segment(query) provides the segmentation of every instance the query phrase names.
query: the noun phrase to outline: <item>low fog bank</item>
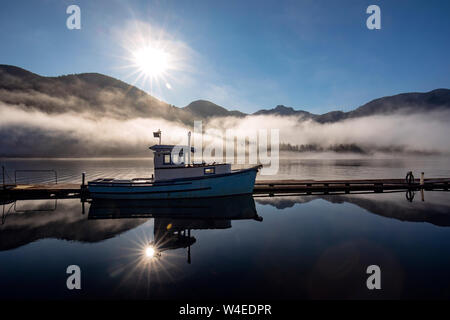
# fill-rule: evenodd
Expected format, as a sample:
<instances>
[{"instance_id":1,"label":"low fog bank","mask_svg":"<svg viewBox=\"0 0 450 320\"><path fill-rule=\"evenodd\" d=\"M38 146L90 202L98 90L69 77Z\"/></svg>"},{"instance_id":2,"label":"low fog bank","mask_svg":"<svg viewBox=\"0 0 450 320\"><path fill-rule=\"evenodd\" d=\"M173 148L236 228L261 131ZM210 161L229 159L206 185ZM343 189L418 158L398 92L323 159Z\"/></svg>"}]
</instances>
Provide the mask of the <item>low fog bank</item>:
<instances>
[{"instance_id":1,"label":"low fog bank","mask_svg":"<svg viewBox=\"0 0 450 320\"><path fill-rule=\"evenodd\" d=\"M206 134L203 138L205 145L220 145L225 129L234 129L239 136L250 136L261 129L279 129L280 137L280 151L290 151L299 155L306 153L350 153L365 156L377 153L399 154L410 153L427 155L432 154L450 154L450 127L447 123L450 119L450 111L434 111L428 113L380 115L349 119L333 123L318 123L311 119L301 120L297 117L265 115L256 115L239 118L234 117L214 118L202 123ZM170 121L159 118L137 117L126 119L120 119L106 115L93 117L91 113L75 112L49 113L38 110L31 110L7 104L0 104L0 157L98 157L109 156L136 157L149 155L148 147L158 141L153 138L152 132L161 129L163 133L162 137L165 144L186 144L186 134L188 130L193 131L193 121L190 127L177 121Z\"/></svg>"}]
</instances>

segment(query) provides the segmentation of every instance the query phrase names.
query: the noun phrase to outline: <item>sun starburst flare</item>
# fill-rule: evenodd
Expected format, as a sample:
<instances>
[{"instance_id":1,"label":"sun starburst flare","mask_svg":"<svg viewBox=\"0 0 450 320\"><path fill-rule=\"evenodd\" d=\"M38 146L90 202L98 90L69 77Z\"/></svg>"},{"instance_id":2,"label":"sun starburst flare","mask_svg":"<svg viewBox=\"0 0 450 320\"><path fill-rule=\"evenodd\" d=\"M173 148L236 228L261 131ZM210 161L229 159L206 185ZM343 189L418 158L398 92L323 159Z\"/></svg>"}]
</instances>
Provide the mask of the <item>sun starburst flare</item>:
<instances>
[{"instance_id":1,"label":"sun starburst flare","mask_svg":"<svg viewBox=\"0 0 450 320\"><path fill-rule=\"evenodd\" d=\"M132 288L137 291L144 288L150 296L152 284L175 282L180 274L182 267L185 263L185 256L183 250L173 250L161 252L159 248L165 244L164 238L156 242L150 234L148 228L149 224L147 223L137 232L128 237L127 245L121 248L121 254L117 256L114 265L110 271L111 276L120 277L117 289L125 287Z\"/></svg>"},{"instance_id":2,"label":"sun starburst flare","mask_svg":"<svg viewBox=\"0 0 450 320\"><path fill-rule=\"evenodd\" d=\"M125 49L125 54L122 58L128 64L121 66L131 72L126 76L131 78L134 85L138 84L145 90L157 95L169 90L176 88L176 83L180 81L179 72L186 71L187 67L186 59L190 54L191 50L182 42L174 39L175 38L163 29L155 28L146 23L134 21L129 27L124 29L119 36L122 47Z\"/></svg>"},{"instance_id":3,"label":"sun starburst flare","mask_svg":"<svg viewBox=\"0 0 450 320\"><path fill-rule=\"evenodd\" d=\"M150 77L158 77L162 75L167 72L170 66L170 62L169 55L162 49L146 46L148 47L141 48L134 52L133 51L133 56L136 66L141 72Z\"/></svg>"}]
</instances>

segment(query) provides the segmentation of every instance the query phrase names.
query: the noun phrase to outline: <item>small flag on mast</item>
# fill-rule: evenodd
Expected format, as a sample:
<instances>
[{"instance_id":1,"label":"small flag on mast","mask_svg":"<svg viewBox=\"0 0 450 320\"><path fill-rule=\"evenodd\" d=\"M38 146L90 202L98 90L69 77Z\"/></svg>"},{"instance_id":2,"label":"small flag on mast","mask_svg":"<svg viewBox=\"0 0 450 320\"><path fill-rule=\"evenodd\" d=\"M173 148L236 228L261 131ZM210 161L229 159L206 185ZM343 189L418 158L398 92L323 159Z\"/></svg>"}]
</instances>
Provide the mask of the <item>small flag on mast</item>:
<instances>
[{"instance_id":1,"label":"small flag on mast","mask_svg":"<svg viewBox=\"0 0 450 320\"><path fill-rule=\"evenodd\" d=\"M153 133L154 138L159 138L159 144L161 144L161 131L159 128L158 131L154 132Z\"/></svg>"}]
</instances>

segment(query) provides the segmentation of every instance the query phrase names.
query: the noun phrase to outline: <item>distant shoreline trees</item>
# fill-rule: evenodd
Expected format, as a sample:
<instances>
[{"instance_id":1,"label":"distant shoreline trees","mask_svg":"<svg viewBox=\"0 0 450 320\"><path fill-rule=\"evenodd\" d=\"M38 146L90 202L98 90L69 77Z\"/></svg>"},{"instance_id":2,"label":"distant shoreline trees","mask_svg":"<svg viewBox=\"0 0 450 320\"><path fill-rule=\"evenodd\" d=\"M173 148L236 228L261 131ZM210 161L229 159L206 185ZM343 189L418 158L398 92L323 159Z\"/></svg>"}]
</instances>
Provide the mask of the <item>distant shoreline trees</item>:
<instances>
[{"instance_id":1,"label":"distant shoreline trees","mask_svg":"<svg viewBox=\"0 0 450 320\"><path fill-rule=\"evenodd\" d=\"M289 143L280 143L279 149L280 151L303 152L326 152L328 151L342 153L352 153L367 154L367 151L355 144L338 144L330 145L325 147L317 144L307 144L293 145Z\"/></svg>"}]
</instances>

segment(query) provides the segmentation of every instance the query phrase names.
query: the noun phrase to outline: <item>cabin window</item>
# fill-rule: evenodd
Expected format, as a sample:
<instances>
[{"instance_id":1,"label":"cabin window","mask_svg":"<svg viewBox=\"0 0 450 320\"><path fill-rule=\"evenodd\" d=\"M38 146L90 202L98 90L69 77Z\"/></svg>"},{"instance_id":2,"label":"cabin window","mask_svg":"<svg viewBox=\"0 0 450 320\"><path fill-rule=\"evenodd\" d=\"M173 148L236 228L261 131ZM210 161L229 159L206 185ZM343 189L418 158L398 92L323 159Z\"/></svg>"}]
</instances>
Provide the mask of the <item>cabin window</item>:
<instances>
[{"instance_id":1,"label":"cabin window","mask_svg":"<svg viewBox=\"0 0 450 320\"><path fill-rule=\"evenodd\" d=\"M168 154L164 154L163 163L164 164L171 164L171 156L169 152Z\"/></svg>"},{"instance_id":2,"label":"cabin window","mask_svg":"<svg viewBox=\"0 0 450 320\"><path fill-rule=\"evenodd\" d=\"M204 169L204 173L205 175L210 174L215 174L215 167L209 167L211 168L206 168Z\"/></svg>"},{"instance_id":3,"label":"cabin window","mask_svg":"<svg viewBox=\"0 0 450 320\"><path fill-rule=\"evenodd\" d=\"M174 153L172 153L172 164L179 165L184 164L184 158L183 149L181 149L181 150L178 154Z\"/></svg>"}]
</instances>

